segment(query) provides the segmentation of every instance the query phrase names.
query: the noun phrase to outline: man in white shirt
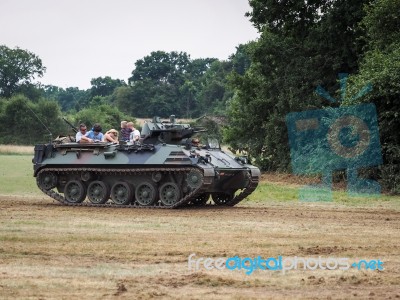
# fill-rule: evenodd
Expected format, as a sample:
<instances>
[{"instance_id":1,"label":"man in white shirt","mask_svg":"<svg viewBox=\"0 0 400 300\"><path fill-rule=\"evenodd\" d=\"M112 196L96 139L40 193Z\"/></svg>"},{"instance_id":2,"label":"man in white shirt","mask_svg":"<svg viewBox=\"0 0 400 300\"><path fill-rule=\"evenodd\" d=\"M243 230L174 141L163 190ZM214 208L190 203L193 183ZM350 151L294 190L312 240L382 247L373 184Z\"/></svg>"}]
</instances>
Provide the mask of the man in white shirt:
<instances>
[{"instance_id":1,"label":"man in white shirt","mask_svg":"<svg viewBox=\"0 0 400 300\"><path fill-rule=\"evenodd\" d=\"M137 130L134 126L133 122L130 122L127 124L129 129L130 127L132 131L130 135L130 140L128 140L132 143L138 142L140 138L140 134L139 130Z\"/></svg>"},{"instance_id":2,"label":"man in white shirt","mask_svg":"<svg viewBox=\"0 0 400 300\"><path fill-rule=\"evenodd\" d=\"M81 123L79 127L79 131L76 134L76 141L77 143L86 142L93 142L93 140L92 140L86 136L87 132L87 128L85 124Z\"/></svg>"}]
</instances>

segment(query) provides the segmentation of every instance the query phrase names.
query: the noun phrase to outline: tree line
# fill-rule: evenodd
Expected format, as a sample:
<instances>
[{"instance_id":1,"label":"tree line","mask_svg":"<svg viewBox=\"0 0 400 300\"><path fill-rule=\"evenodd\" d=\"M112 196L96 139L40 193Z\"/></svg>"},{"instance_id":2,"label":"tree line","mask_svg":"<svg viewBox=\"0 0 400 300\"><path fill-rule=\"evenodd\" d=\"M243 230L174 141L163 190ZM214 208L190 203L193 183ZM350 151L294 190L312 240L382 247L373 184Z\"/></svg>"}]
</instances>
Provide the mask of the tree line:
<instances>
[{"instance_id":1,"label":"tree line","mask_svg":"<svg viewBox=\"0 0 400 300\"><path fill-rule=\"evenodd\" d=\"M19 128L19 125L37 129L38 119L44 120L51 130L58 133L67 133L68 129L60 117L65 116L73 123L85 122L89 125L99 121L105 128L118 128L120 120L135 120L135 117L149 117L156 116L167 117L172 114L180 118L196 118L206 114L224 114L226 105L233 93L228 83L228 75L236 68L245 68L243 59L236 59L236 55L232 55L228 60L224 61L212 58L191 59L189 54L182 52L173 52L155 51L137 61L128 82L108 76L91 79L91 88L84 90L74 87L63 88L52 85L42 85L33 79L42 77L46 70L39 57L30 51L17 48L12 49L2 44L0 48L0 119L3 124L10 124L0 129L0 143L31 144L41 139L43 128L36 133L31 132L26 134L22 130L15 131L11 128ZM27 112L27 116L23 118L20 114L9 114L13 110ZM52 107L52 113L44 112L41 107ZM243 49L239 46L237 52Z\"/></svg>"},{"instance_id":2,"label":"tree line","mask_svg":"<svg viewBox=\"0 0 400 300\"><path fill-rule=\"evenodd\" d=\"M191 59L189 53L172 51L168 53L163 51L155 51L136 62L132 75L127 82L120 79L114 79L109 76L95 78L91 79L91 88L84 90L74 87L63 88L52 85L41 85L33 80L43 76L46 69L37 55L29 51L18 48L12 49L2 44L0 51L0 119L3 124L11 124L0 129L0 143L32 144L36 141L41 140L40 136L43 129L37 133L30 133L26 135L22 132L12 130L20 125L35 129L40 118L52 131L66 134L68 130L60 116L66 116L74 125L83 122L89 125L99 121L106 128L118 128L121 119L134 121L136 117L149 117L156 116L167 117L173 114L180 118L196 118L206 114L217 114L221 115L225 113L227 102L234 93L228 83L228 78L232 70L242 68L242 74L246 66L246 60L242 58L238 59L234 53L226 62L213 58ZM10 114L11 109L29 113L30 117L21 118L20 114ZM51 115L42 111L43 104L53 108ZM242 46L238 46L237 53L242 52Z\"/></svg>"},{"instance_id":3,"label":"tree line","mask_svg":"<svg viewBox=\"0 0 400 300\"><path fill-rule=\"evenodd\" d=\"M234 74L232 80L235 93L228 108L230 124L225 131L225 140L236 148L245 147L263 170L291 171L290 151L285 119L288 113L365 103L375 103L378 116L380 140L382 149L383 165L373 170L366 170L363 175L379 177L385 189L394 192L400 192L400 98L400 0L331 0L295 1L249 0L252 10L248 15L251 21L260 32L260 38L255 42L248 45L247 51L251 62L250 66L242 76ZM331 103L315 92L319 85L337 99L343 98L342 103ZM345 95L341 95L339 73L346 73L350 74ZM370 92L356 99L355 95L369 84L373 87Z\"/></svg>"},{"instance_id":4,"label":"tree line","mask_svg":"<svg viewBox=\"0 0 400 300\"><path fill-rule=\"evenodd\" d=\"M44 86L33 83L35 78L43 76L45 69L38 57L27 50L16 49L0 46L0 119L2 125L0 133L0 143L33 143L40 138L31 133L25 136L26 128L37 130L39 135L44 132L30 112L32 109L53 131L67 130L59 117L64 114L75 123L82 121L93 124L93 116L106 127L118 127L119 120L158 115L162 117L174 114L181 118L195 118L205 114L227 116L228 124L223 128L224 140L234 149L246 149L254 162L264 170L291 171L288 135L285 119L288 113L373 102L377 108L381 146L384 164L365 174L380 178L387 189L393 192L400 192L400 106L399 102L400 62L400 0L328 0L298 1L250 0L251 11L247 15L260 34L259 39L236 47L236 51L226 60L211 58L192 59L186 52L174 52L155 51L137 61L128 81L106 77L92 78L90 89L83 90L73 87L63 89L56 86ZM316 93L316 86L321 86L336 99L344 99L341 103L331 103ZM348 73L347 92L342 98L338 73ZM354 100L355 95L367 84L372 84L372 91Z\"/></svg>"}]
</instances>

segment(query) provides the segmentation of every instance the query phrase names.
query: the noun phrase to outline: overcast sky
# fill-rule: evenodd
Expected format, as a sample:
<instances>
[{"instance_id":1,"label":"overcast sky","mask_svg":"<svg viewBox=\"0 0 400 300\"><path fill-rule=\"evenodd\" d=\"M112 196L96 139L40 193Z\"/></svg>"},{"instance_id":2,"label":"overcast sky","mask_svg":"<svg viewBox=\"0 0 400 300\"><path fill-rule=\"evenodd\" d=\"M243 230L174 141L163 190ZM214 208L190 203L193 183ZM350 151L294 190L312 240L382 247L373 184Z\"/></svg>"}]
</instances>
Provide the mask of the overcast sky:
<instances>
[{"instance_id":1,"label":"overcast sky","mask_svg":"<svg viewBox=\"0 0 400 300\"><path fill-rule=\"evenodd\" d=\"M0 0L0 43L12 48L17 46L30 51L39 56L47 70L44 76L38 80L45 84L51 84L65 88L70 87L89 88L91 78L109 76L127 81L134 67L135 62L154 51L161 50L168 52L173 51L185 51L193 58L214 57L225 61L234 51L237 45L256 39L260 35L244 15L250 8L247 0L69 0Z\"/></svg>"}]
</instances>

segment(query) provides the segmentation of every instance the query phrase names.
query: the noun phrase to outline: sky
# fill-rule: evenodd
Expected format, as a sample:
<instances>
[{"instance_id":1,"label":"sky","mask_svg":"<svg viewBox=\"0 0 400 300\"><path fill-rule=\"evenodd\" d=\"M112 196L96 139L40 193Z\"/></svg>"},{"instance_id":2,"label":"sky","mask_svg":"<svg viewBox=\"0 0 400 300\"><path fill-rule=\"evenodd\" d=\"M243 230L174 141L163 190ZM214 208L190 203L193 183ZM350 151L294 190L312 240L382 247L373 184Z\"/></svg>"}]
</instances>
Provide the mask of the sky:
<instances>
[{"instance_id":1,"label":"sky","mask_svg":"<svg viewBox=\"0 0 400 300\"><path fill-rule=\"evenodd\" d=\"M0 0L0 44L12 48L18 47L32 52L38 56L47 70L43 77L38 79L42 84L50 84L65 88L69 87L90 88L91 78L110 76L114 79L122 79L127 81L134 69L136 61L148 55L153 51L186 51L192 59L211 57L225 60L236 51L236 46L258 38L259 34L245 15L251 9L247 0L69 0Z\"/></svg>"}]
</instances>

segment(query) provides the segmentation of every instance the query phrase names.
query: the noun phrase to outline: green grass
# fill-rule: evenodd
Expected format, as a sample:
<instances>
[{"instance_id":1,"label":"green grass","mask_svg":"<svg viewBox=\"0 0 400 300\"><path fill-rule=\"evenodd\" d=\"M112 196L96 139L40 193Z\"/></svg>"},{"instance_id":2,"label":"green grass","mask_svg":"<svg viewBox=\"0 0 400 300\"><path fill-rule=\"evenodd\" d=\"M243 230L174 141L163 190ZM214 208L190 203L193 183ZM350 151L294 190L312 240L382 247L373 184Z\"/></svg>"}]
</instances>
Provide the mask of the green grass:
<instances>
[{"instance_id":1,"label":"green grass","mask_svg":"<svg viewBox=\"0 0 400 300\"><path fill-rule=\"evenodd\" d=\"M311 203L329 204L333 202L334 203L341 204L347 206L384 206L388 208L400 209L400 196L391 196L382 194L378 195L363 195L351 196L345 190L333 191L332 197L332 201L326 201L308 202L299 200L299 193L300 187L278 184L274 183L262 182L252 194L248 197L248 201L245 203L256 203L260 204L270 202L281 202L279 203L288 202Z\"/></svg>"},{"instance_id":2,"label":"green grass","mask_svg":"<svg viewBox=\"0 0 400 300\"><path fill-rule=\"evenodd\" d=\"M36 178L33 177L33 168L32 159L33 155L24 155L16 154L14 155L8 154L4 155L0 155L0 194L7 195L40 195L42 194L39 190L36 185Z\"/></svg>"},{"instance_id":3,"label":"green grass","mask_svg":"<svg viewBox=\"0 0 400 300\"><path fill-rule=\"evenodd\" d=\"M33 175L32 155L21 155L17 154L13 155L7 154L4 155L0 154L0 194L5 195L42 195L36 184L36 179ZM262 204L272 202L300 202L299 197L299 187L291 185L285 185L267 182L262 182L254 192L250 195L245 203ZM333 202L349 206L374 206L381 205L396 209L400 209L400 196L395 196L381 195L369 197L362 196L356 197L349 196L345 191L333 191ZM330 203L328 202L319 202L322 203Z\"/></svg>"}]
</instances>

